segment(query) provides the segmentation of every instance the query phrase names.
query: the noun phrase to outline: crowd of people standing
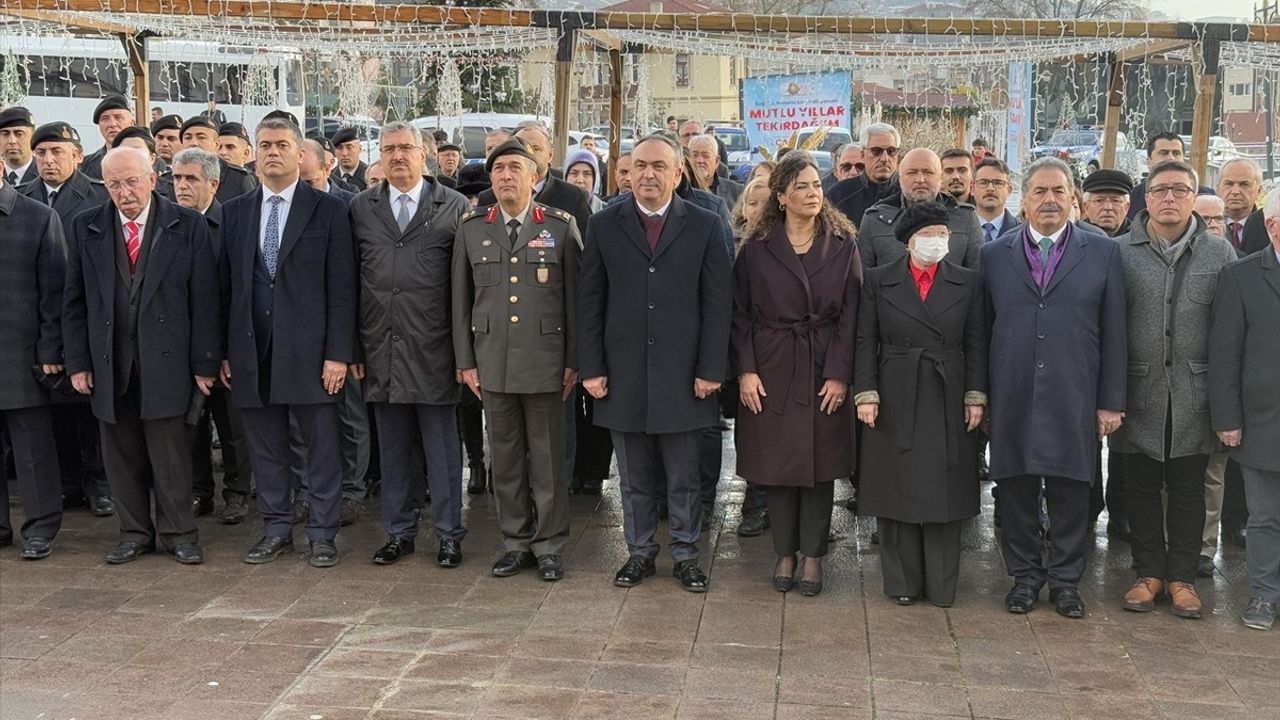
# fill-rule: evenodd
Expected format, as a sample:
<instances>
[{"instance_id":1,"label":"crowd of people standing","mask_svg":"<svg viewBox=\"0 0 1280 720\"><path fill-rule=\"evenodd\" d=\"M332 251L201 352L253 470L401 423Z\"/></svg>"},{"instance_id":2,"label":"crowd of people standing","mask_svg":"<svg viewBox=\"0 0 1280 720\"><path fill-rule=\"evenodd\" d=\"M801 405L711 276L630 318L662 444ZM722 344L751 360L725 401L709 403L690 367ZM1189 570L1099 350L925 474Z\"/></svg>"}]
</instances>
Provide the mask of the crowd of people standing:
<instances>
[{"instance_id":1,"label":"crowd of people standing","mask_svg":"<svg viewBox=\"0 0 1280 720\"><path fill-rule=\"evenodd\" d=\"M1174 134L1153 135L1144 182L1104 168L1083 179L1058 158L1036 160L1018 174L983 149L906 148L892 124L868 124L825 173L809 153L795 149L754 167L744 186L731 179L715 132L692 119L641 138L611 166L584 142L555 169L553 132L536 121L489 134L483 164L466 164L450 139L398 121L381 127L379 161L365 165L355 130L305 138L296 118L278 110L251 129L207 113L185 120L156 109L149 129L137 125L124 97L110 96L93 113L105 146L87 157L72 124L36 121L23 107L2 109L0 415L23 505L20 555L34 561L51 555L66 505L120 518L120 536L105 562L120 565L161 549L186 565L204 561L196 517L215 511L211 424L216 427L224 464L221 521L240 524L256 509L264 530L242 559L267 564L294 547L294 525L303 525L310 565L336 566L338 528L357 519L374 484L385 541L371 560L390 565L415 552L420 518L431 518L441 568L463 563L463 493L494 493L504 548L491 573L502 578L529 570L550 583L565 576L570 493L599 494L616 457L628 557L612 581L631 588L656 573L664 520L675 581L690 593L710 589L698 552L721 474L723 418L732 418L738 474L747 481L739 534L772 533L776 591L821 594L836 481L853 481L856 512L875 518L886 597L897 603L957 603L962 524L979 513L981 480L994 480L1001 548L1012 583L1004 607L1029 613L1042 593L1063 617L1086 616L1080 591L1090 528L1106 508L1110 533L1131 544L1136 581L1116 604L1143 613L1165 600L1178 617L1202 616L1195 578L1211 573L1218 537L1245 544L1252 599L1241 620L1254 629L1272 627L1280 582L1280 189L1265 196L1257 163L1235 159L1205 188ZM6 462L0 543L12 544Z\"/></svg>"}]
</instances>

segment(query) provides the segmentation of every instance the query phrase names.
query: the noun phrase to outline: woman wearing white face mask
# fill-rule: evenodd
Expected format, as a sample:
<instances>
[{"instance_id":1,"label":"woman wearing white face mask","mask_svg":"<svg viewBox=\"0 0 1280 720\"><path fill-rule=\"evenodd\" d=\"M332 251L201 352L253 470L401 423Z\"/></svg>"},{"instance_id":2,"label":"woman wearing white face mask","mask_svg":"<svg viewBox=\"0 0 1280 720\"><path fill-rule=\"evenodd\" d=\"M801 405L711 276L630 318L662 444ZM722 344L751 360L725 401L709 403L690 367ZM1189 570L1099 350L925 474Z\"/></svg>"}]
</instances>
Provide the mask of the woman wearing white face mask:
<instances>
[{"instance_id":1,"label":"woman wearing white face mask","mask_svg":"<svg viewBox=\"0 0 1280 720\"><path fill-rule=\"evenodd\" d=\"M903 606L922 598L945 608L954 602L959 570L960 528L964 520L980 512L974 431L982 419L987 387L987 345L983 295L979 273L945 261L948 250L947 208L938 202L910 205L895 222L895 237L909 247L907 257L866 271L858 316L853 393L859 420L867 425L862 435L859 513L877 517L885 594Z\"/></svg>"}]
</instances>

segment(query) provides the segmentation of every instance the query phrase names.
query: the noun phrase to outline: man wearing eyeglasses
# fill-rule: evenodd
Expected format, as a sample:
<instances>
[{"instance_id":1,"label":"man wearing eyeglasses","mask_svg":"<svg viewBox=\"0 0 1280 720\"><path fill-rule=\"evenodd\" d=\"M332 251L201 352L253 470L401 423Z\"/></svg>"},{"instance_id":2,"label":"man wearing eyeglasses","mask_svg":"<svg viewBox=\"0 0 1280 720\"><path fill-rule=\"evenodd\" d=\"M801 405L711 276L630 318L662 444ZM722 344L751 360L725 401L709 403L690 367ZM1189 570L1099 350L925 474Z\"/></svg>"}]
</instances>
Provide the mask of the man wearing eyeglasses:
<instances>
[{"instance_id":1,"label":"man wearing eyeglasses","mask_svg":"<svg viewBox=\"0 0 1280 720\"><path fill-rule=\"evenodd\" d=\"M900 146L900 134L894 126L884 123L874 123L864 127L861 132L859 143L862 149L865 171L858 175L849 177L832 186L827 199L856 226L860 224L866 211L876 202L898 190L895 181L898 168L898 154Z\"/></svg>"},{"instance_id":2,"label":"man wearing eyeglasses","mask_svg":"<svg viewBox=\"0 0 1280 720\"><path fill-rule=\"evenodd\" d=\"M1112 439L1111 450L1122 455L1126 488L1125 504L1132 534L1132 553L1138 578L1123 598L1124 610L1150 612L1165 591L1169 594L1173 615L1199 619L1202 605L1194 587L1205 519L1205 472L1210 455L1219 445L1209 421L1208 361L1211 312L1219 271L1237 257L1227 240L1209 233L1203 219L1193 213L1199 178L1193 168L1178 160L1158 164L1147 178L1146 209L1136 215L1130 233L1118 239L1127 285L1128 379L1126 421Z\"/></svg>"},{"instance_id":3,"label":"man wearing eyeglasses","mask_svg":"<svg viewBox=\"0 0 1280 720\"><path fill-rule=\"evenodd\" d=\"M1091 173L1082 184L1085 199L1082 219L1102 230L1110 237L1114 238L1128 232L1130 224L1127 213L1133 184L1128 175L1120 171L1109 169L1099 169Z\"/></svg>"},{"instance_id":4,"label":"man wearing eyeglasses","mask_svg":"<svg viewBox=\"0 0 1280 720\"><path fill-rule=\"evenodd\" d=\"M982 233L983 242L988 243L1006 233L1021 228L1021 221L1005 208L1012 190L1011 171L1005 162L993 157L988 157L979 162L974 171L973 187L971 195Z\"/></svg>"},{"instance_id":5,"label":"man wearing eyeglasses","mask_svg":"<svg viewBox=\"0 0 1280 720\"><path fill-rule=\"evenodd\" d=\"M172 203L155 192L156 174L146 152L130 146L108 150L102 161L103 180L111 200L73 220L64 293L63 335L66 370L77 393L88 396L95 416L100 420L104 463L120 519L120 543L105 556L108 564L124 564L161 546L184 565L203 562L192 506L192 435L185 420L211 391L221 355L218 313L219 290L207 223L199 213ZM154 492L155 522L150 510Z\"/></svg>"}]
</instances>

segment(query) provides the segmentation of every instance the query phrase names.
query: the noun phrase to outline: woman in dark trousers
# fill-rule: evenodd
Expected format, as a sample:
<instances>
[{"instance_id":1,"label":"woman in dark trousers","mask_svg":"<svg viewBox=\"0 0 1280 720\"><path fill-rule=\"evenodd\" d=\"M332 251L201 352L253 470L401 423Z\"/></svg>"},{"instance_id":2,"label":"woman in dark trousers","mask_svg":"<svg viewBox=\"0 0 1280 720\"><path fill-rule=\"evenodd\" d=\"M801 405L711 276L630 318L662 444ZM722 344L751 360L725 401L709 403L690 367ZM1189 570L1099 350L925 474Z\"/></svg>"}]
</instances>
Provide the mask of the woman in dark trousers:
<instances>
[{"instance_id":1,"label":"woman in dark trousers","mask_svg":"<svg viewBox=\"0 0 1280 720\"><path fill-rule=\"evenodd\" d=\"M845 401L854 368L853 345L861 279L861 263L851 224L824 200L819 169L810 154L796 151L782 160L769 178L770 200L749 227L735 264L735 298L732 343L740 385L740 407L735 431L739 476L765 486L777 560L772 584L783 593L794 586L798 571L801 594L816 595L822 590L822 558L827 553L834 479L849 477L853 456L853 415ZM797 552L804 557L803 568L798 568Z\"/></svg>"},{"instance_id":2,"label":"woman in dark trousers","mask_svg":"<svg viewBox=\"0 0 1280 720\"><path fill-rule=\"evenodd\" d=\"M909 206L896 221L895 236L909 247L909 255L895 262L868 270L863 284L858 324L854 394L858 417L867 426L862 435L859 513L877 517L885 593L903 606L921 598L945 608L954 602L958 577L961 524L980 511L974 431L982 420L987 390L987 346L982 287L978 273L943 260L948 248L947 207L935 202Z\"/></svg>"}]
</instances>

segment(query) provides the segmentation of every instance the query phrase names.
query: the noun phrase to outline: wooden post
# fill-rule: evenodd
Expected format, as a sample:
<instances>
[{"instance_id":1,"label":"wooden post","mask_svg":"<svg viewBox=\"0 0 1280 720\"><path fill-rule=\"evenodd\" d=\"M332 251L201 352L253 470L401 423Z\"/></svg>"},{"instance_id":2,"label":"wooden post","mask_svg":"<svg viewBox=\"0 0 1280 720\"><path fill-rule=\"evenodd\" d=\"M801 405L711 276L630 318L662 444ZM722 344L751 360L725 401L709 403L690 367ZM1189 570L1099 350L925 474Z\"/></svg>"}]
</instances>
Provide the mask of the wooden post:
<instances>
[{"instance_id":1,"label":"wooden post","mask_svg":"<svg viewBox=\"0 0 1280 720\"><path fill-rule=\"evenodd\" d=\"M1203 71L1199 78L1194 106L1192 134L1191 163L1199 175L1202 181L1206 179L1209 139L1211 133L1218 75L1221 42L1214 39L1207 39L1195 45L1194 50L1201 58Z\"/></svg>"},{"instance_id":2,"label":"wooden post","mask_svg":"<svg viewBox=\"0 0 1280 720\"><path fill-rule=\"evenodd\" d=\"M1117 138L1120 120L1124 105L1124 61L1112 55L1109 59L1110 74L1105 115L1103 150L1101 161L1101 168L1112 169L1116 164Z\"/></svg>"},{"instance_id":3,"label":"wooden post","mask_svg":"<svg viewBox=\"0 0 1280 720\"><path fill-rule=\"evenodd\" d=\"M570 127L571 105L572 64L576 47L577 31L572 29L565 29L559 37L554 77L555 85L555 100L553 121L555 139L554 143L553 160L563 163L567 154L568 140Z\"/></svg>"},{"instance_id":4,"label":"wooden post","mask_svg":"<svg viewBox=\"0 0 1280 720\"><path fill-rule=\"evenodd\" d=\"M149 125L149 95L149 68L146 43L148 34L144 32L135 34L120 33L119 39L124 47L133 77L133 84L135 124L145 127Z\"/></svg>"},{"instance_id":5,"label":"wooden post","mask_svg":"<svg viewBox=\"0 0 1280 720\"><path fill-rule=\"evenodd\" d=\"M607 165L609 171L608 176L605 180L605 186L608 194L613 194L617 192L617 184L615 175L620 153L623 117L623 107L624 85L622 52L618 49L610 49L608 53L611 73L609 127L609 157Z\"/></svg>"}]
</instances>

